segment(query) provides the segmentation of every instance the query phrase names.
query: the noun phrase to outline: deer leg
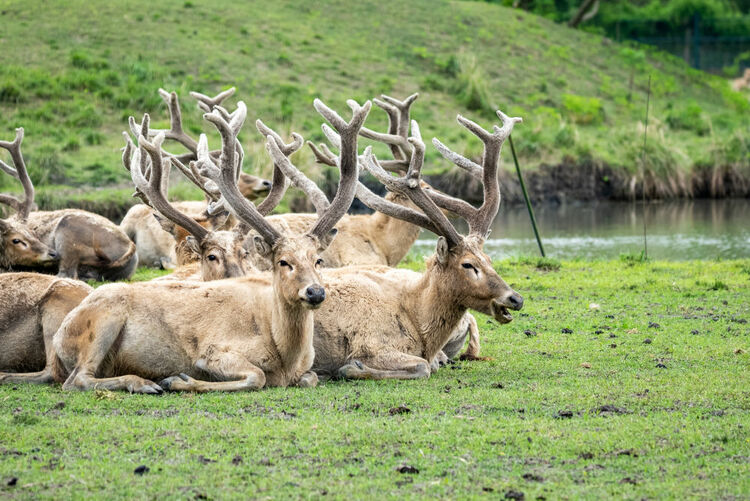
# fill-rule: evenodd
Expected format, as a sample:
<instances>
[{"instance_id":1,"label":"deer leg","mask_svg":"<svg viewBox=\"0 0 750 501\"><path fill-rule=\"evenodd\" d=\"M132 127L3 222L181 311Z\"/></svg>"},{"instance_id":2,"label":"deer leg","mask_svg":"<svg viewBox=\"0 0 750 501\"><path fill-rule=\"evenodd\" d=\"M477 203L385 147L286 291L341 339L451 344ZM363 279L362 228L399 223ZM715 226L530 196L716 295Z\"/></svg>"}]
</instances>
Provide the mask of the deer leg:
<instances>
[{"instance_id":1,"label":"deer leg","mask_svg":"<svg viewBox=\"0 0 750 501\"><path fill-rule=\"evenodd\" d=\"M449 359L447 355L441 350L432 360L430 363L430 368L432 373L436 373L439 368L448 364Z\"/></svg>"},{"instance_id":2,"label":"deer leg","mask_svg":"<svg viewBox=\"0 0 750 501\"><path fill-rule=\"evenodd\" d=\"M65 252L62 256L59 265L57 277L65 278L78 279L78 270L79 262L77 257L71 252Z\"/></svg>"},{"instance_id":3,"label":"deer leg","mask_svg":"<svg viewBox=\"0 0 750 501\"><path fill-rule=\"evenodd\" d=\"M214 352L210 355L200 359L195 363L195 367L208 374L219 381L205 381L197 380L185 374L169 377L160 382L160 386L169 391L188 391L197 392L220 391L238 391L259 390L265 385L266 379L264 372L256 366L248 362L246 358L240 353L229 351L218 353Z\"/></svg>"},{"instance_id":4,"label":"deer leg","mask_svg":"<svg viewBox=\"0 0 750 501\"><path fill-rule=\"evenodd\" d=\"M469 321L469 342L467 348L464 353L460 355L459 360L476 361L483 361L492 360L492 357L483 357L479 356L480 351L479 330L476 320L473 315L467 314L467 318Z\"/></svg>"},{"instance_id":5,"label":"deer leg","mask_svg":"<svg viewBox=\"0 0 750 501\"><path fill-rule=\"evenodd\" d=\"M430 377L430 365L425 359L399 352L385 352L369 359L355 360L340 368L338 372L339 376L346 379L416 379Z\"/></svg>"},{"instance_id":6,"label":"deer leg","mask_svg":"<svg viewBox=\"0 0 750 501\"><path fill-rule=\"evenodd\" d=\"M63 390L91 390L102 389L114 391L127 391L131 393L161 394L163 389L153 382L135 375L126 375L113 377L99 378L95 376L106 357L111 353L112 347L120 335L123 327L124 320L116 317L112 318L100 317L94 320L94 326L79 330L78 335L79 339L86 335L93 335L88 345L80 348L81 352L75 367L63 385Z\"/></svg>"},{"instance_id":7,"label":"deer leg","mask_svg":"<svg viewBox=\"0 0 750 501\"><path fill-rule=\"evenodd\" d=\"M0 372L0 384L5 383L15 383L19 382L23 383L42 384L46 384L54 382L54 379L52 373L52 362L55 356L54 348L52 347L51 340L45 338L46 360L46 364L43 370L37 372L23 373L6 373Z\"/></svg>"}]
</instances>

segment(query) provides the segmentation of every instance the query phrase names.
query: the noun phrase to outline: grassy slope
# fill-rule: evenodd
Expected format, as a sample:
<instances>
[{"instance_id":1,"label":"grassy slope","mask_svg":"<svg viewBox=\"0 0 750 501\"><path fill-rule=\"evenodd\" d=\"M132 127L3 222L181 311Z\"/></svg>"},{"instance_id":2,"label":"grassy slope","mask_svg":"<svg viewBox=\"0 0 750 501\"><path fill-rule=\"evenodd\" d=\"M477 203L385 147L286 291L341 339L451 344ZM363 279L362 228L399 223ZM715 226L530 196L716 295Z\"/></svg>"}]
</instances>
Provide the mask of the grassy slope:
<instances>
[{"instance_id":1,"label":"grassy slope","mask_svg":"<svg viewBox=\"0 0 750 501\"><path fill-rule=\"evenodd\" d=\"M26 150L36 183L104 185L129 181L119 165L118 151L128 115L150 111L163 121L166 112L155 91L160 86L180 92L193 133L199 130L200 118L186 92L191 89L211 93L235 84L251 112L279 130L295 129L311 139L322 139L311 99L319 96L340 110L346 97L364 100L385 92L401 97L418 90L423 94L414 111L427 139L435 135L459 149L476 155L482 150L453 120L458 111L491 123L493 104L527 119L515 136L525 164L595 159L633 170L638 162L641 140L637 122L642 119L648 74L653 76L652 134L649 167L660 176L697 163L748 166L748 99L730 91L724 81L688 69L681 61L614 44L597 36L571 30L532 15L488 4L423 0L392 2L325 0L314 5L288 1L144 2L53 2L0 0L0 131L8 138L19 124L27 128ZM243 139L252 157L246 168L268 167L250 124ZM370 119L374 127L384 123L381 111ZM298 163L312 164L307 151ZM674 128L665 125L671 115Z\"/></svg>"},{"instance_id":2,"label":"grassy slope","mask_svg":"<svg viewBox=\"0 0 750 501\"><path fill-rule=\"evenodd\" d=\"M484 354L494 361L461 363L421 381L329 382L314 390L274 389L251 394L136 396L107 393L62 393L58 387L0 386L0 498L81 498L95 494L109 499L178 497L203 499L316 497L325 492L336 498L496 497L510 490L524 492L527 499L590 498L745 498L750 490L750 409L749 374L750 261L627 264L620 262L568 262L556 271L543 271L523 262L498 262L500 272L528 300L522 314L505 327L480 318ZM418 475L400 474L394 469L406 463L419 469ZM390 416L390 409L405 404L412 412ZM132 474L139 464L151 469L143 477ZM600 411L605 404L621 408L623 413ZM11 477L19 478L15 487L4 486Z\"/></svg>"}]
</instances>

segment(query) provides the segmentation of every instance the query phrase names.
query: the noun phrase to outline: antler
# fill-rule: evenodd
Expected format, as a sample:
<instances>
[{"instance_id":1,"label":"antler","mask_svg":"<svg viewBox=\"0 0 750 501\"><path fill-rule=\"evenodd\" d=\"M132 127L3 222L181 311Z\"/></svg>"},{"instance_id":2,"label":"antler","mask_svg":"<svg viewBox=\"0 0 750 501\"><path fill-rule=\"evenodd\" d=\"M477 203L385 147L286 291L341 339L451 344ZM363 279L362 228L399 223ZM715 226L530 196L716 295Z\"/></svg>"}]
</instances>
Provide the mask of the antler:
<instances>
[{"instance_id":1,"label":"antler","mask_svg":"<svg viewBox=\"0 0 750 501\"><path fill-rule=\"evenodd\" d=\"M260 214L265 215L269 214L278 204L283 197L289 185L288 181L281 168L274 161L274 166L271 189L263 202L258 205L257 209ZM304 140L302 136L296 133L292 133L292 142L286 144L279 134L258 119L256 122L256 128L264 138L272 137L282 154L288 158L304 146Z\"/></svg>"},{"instance_id":2,"label":"antler","mask_svg":"<svg viewBox=\"0 0 750 501\"><path fill-rule=\"evenodd\" d=\"M207 139L205 134L201 134L198 145L198 159L197 166L201 174L217 183L225 199L237 218L243 221L255 229L268 244L272 247L282 235L271 225L249 200L242 196L237 186L235 174L236 155L235 144L237 135L244 122L247 111L244 102L240 101L237 109L229 122L216 110L205 114L204 118L215 125L221 135L222 147L218 165L214 162L209 153Z\"/></svg>"},{"instance_id":3,"label":"antler","mask_svg":"<svg viewBox=\"0 0 750 501\"><path fill-rule=\"evenodd\" d=\"M340 154L337 160L328 159L340 168L340 179L336 194L333 200L330 204L322 191L311 181L300 172L282 153L273 137L269 136L266 146L275 163L296 186L306 192L316 208L318 219L316 223L308 233L323 241L336 224L349 208L357 191L358 179L357 137L371 108L371 102L367 101L362 107L353 100L346 101L352 111L352 119L348 122L317 98L314 102L314 107L333 127L340 146Z\"/></svg>"},{"instance_id":4,"label":"antler","mask_svg":"<svg viewBox=\"0 0 750 501\"><path fill-rule=\"evenodd\" d=\"M184 228L195 237L198 241L202 241L209 232L194 220L176 209L173 205L169 203L167 197L169 170L169 163L164 167L161 147L166 135L163 131L156 135L151 143L147 138L149 117L144 114L141 130L138 136L138 148L133 144L129 136L125 132L126 145L122 160L127 166L137 190L137 195L155 210L176 224ZM125 161L132 151L132 155L128 162Z\"/></svg>"},{"instance_id":5,"label":"antler","mask_svg":"<svg viewBox=\"0 0 750 501\"><path fill-rule=\"evenodd\" d=\"M407 196L424 212L424 216L430 221L430 225L426 226L421 222L410 216L407 221L425 227L445 238L450 248L454 247L460 243L462 238L438 207L423 190L421 186L421 171L424 159L425 146L422 140L420 130L416 121L412 121L411 129L412 135L408 140L413 150L407 173L401 177L394 177L381 166L370 150L367 151L364 164L365 168L391 191L401 193ZM383 213L404 219L398 215L392 214L388 209Z\"/></svg>"},{"instance_id":6,"label":"antler","mask_svg":"<svg viewBox=\"0 0 750 501\"><path fill-rule=\"evenodd\" d=\"M516 123L523 122L520 117L509 117L499 110L496 112L502 123L502 127L495 125L491 134L476 123L460 115L456 116L458 123L475 135L484 143L484 149L481 167L470 160L452 151L435 138L432 143L444 157L450 160L456 165L468 171L474 176L481 174L484 192L484 199L482 204L478 209L463 201L437 192L432 197L438 205L455 213L466 220L469 225L470 233L486 238L489 228L499 208L500 200L499 182L497 176L498 163L502 145L511 133Z\"/></svg>"},{"instance_id":7,"label":"antler","mask_svg":"<svg viewBox=\"0 0 750 501\"><path fill-rule=\"evenodd\" d=\"M20 127L16 129L16 137L12 142L4 141L0 141L0 147L5 149L10 153L14 168L0 160L0 169L20 181L23 187L25 197L23 201L13 196L5 194L0 194L0 202L9 206L17 212L18 218L22 221L26 220L33 206L35 191L32 183L29 177L23 156L21 150L21 146L24 136L24 129Z\"/></svg>"}]
</instances>

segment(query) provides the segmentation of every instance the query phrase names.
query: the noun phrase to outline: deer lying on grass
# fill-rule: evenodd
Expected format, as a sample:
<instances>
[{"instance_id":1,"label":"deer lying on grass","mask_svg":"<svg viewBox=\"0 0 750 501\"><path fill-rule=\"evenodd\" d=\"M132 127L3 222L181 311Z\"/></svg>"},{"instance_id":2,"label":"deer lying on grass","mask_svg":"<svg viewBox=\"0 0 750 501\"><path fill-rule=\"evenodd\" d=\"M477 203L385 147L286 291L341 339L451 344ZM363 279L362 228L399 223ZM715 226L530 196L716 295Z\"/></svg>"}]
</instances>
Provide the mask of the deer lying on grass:
<instances>
[{"instance_id":1,"label":"deer lying on grass","mask_svg":"<svg viewBox=\"0 0 750 501\"><path fill-rule=\"evenodd\" d=\"M0 348L0 370L9 372L0 372L0 383L28 382L33 383L52 383L52 366L55 354L52 344L52 339L66 315L82 301L93 289L83 282L41 274L40 273L0 273ZM28 373L24 371L37 371Z\"/></svg>"},{"instance_id":2,"label":"deer lying on grass","mask_svg":"<svg viewBox=\"0 0 750 501\"><path fill-rule=\"evenodd\" d=\"M71 209L52 211L31 211L34 204L34 188L27 172L21 149L24 133L23 128L17 128L14 142L0 141L0 146L10 152L13 167L0 160L0 169L20 181L24 189L25 197L23 201L9 195L0 195L0 203L6 204L16 211L15 215L0 221L0 267L9 269L20 266L34 268L58 263L58 276L72 278L84 277L99 280L117 280L130 278L138 262L135 246L117 226L102 216L81 210Z\"/></svg>"},{"instance_id":3,"label":"deer lying on grass","mask_svg":"<svg viewBox=\"0 0 750 501\"><path fill-rule=\"evenodd\" d=\"M469 308L488 314L503 324L513 320L507 309L520 310L524 300L504 282L494 270L490 258L481 249L500 202L497 168L502 144L520 119L508 117L497 111L503 125L491 133L459 115L458 122L484 142L482 167L451 151L450 158L459 166L482 174L484 186L484 203L477 209L463 201L441 194L427 194L422 188L420 179L425 148L416 122L412 122L412 136L409 140L413 153L405 176L397 178L386 172L367 148L363 164L390 190L405 194L421 209L422 213L368 195L361 198L379 211L410 221L439 235L436 252L428 261L423 274L395 269L380 273L354 267L329 270L325 274L329 298L315 316L315 363L313 368L317 373L364 379L402 378L407 379L430 376L430 362L438 355ZM443 214L441 208L457 214L469 222L469 234L463 238Z\"/></svg>"},{"instance_id":4,"label":"deer lying on grass","mask_svg":"<svg viewBox=\"0 0 750 501\"><path fill-rule=\"evenodd\" d=\"M171 269L178 265L175 249L176 235L165 228L154 217L154 211L147 205L136 205L129 210L119 226L136 245L141 265L167 269ZM197 142L183 130L180 106L176 93L159 89L159 94L167 105L170 113L170 129L164 131L165 138L179 143L189 151L185 154L177 156L164 152L170 157L174 157L178 166L189 178L205 191L206 187L192 177L196 174L183 166L196 158ZM272 182L240 171L238 182L240 192L250 200L254 201L268 194ZM207 201L186 201L172 203L175 209L201 222L205 219L207 225L217 229L210 221L210 216L206 213ZM209 113L235 92L233 87L212 98L194 92L190 94L197 99L200 107ZM158 134L160 130L150 130L147 139ZM172 226L173 231L180 230Z\"/></svg>"},{"instance_id":5,"label":"deer lying on grass","mask_svg":"<svg viewBox=\"0 0 750 501\"><path fill-rule=\"evenodd\" d=\"M390 216L377 210L373 214L345 217L339 225L339 236L323 257L326 267L337 267L353 265L380 264L395 266L408 252L418 237L421 228L405 219ZM409 145L408 137L410 108L419 95L414 94L401 101L385 95L372 101L388 113L388 133L382 134L363 127L359 134L368 139L387 144L394 158L381 164L393 172L404 173L410 164L413 150ZM479 331L476 320L468 311L458 325L442 352L432 362L434 368L456 357L463 346L468 336L469 342L466 350L459 358L463 360L481 360L480 351ZM317 146L308 142L317 162L326 165L335 166L336 158L324 144ZM410 209L419 209L405 194L388 191L385 200ZM358 189L358 196L370 204L377 203L378 198L362 185ZM323 132L335 146L340 140L324 123ZM310 183L299 182L297 186L307 192L312 201L317 196L305 189ZM432 196L434 190L422 181L422 189ZM300 231L300 224L296 220L297 226L293 229ZM347 243L346 248L341 242Z\"/></svg>"},{"instance_id":6,"label":"deer lying on grass","mask_svg":"<svg viewBox=\"0 0 750 501\"><path fill-rule=\"evenodd\" d=\"M219 129L222 139L222 151L217 166L209 154L205 135L199 142L199 166L203 174L217 182L228 204L239 219L259 233L253 240L256 250L273 263L271 279L248 277L205 283L194 282L118 284L106 285L96 290L67 317L54 339L58 380L70 373L62 388L83 390L96 388L158 394L163 389L197 391L231 391L260 389L264 386L315 386L318 377L310 371L313 361L313 309L318 308L326 297L318 272L320 253L335 236L334 226L353 201L357 179L357 134L370 109L370 102L361 107L352 105L353 117L348 123L317 99L314 106L337 130L342 138L339 188L327 211L322 212L315 226L302 236L282 236L238 191L236 186L237 152L234 144L247 112L243 102L232 115L217 109L204 116ZM154 145L141 135L138 149L133 155L133 170L145 171L148 162L158 170L163 158ZM284 157L273 138L269 137L267 147ZM163 378L160 385L151 381Z\"/></svg>"}]
</instances>

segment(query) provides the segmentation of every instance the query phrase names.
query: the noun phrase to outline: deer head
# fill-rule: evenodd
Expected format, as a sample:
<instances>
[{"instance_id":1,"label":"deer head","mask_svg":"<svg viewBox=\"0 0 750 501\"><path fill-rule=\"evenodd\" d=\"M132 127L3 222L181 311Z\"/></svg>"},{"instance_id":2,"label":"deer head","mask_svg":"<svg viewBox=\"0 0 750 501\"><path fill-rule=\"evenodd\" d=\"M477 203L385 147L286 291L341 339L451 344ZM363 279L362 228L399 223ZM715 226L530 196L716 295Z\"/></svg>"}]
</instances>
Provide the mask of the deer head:
<instances>
[{"instance_id":1,"label":"deer head","mask_svg":"<svg viewBox=\"0 0 750 501\"><path fill-rule=\"evenodd\" d=\"M443 284L463 307L472 309L491 315L502 324L513 320L508 310L520 310L523 304L523 298L508 286L493 268L491 260L483 250L483 243L489 233L489 228L499 208L500 198L497 170L501 146L510 134L515 123L520 122L520 118L510 118L498 110L497 114L503 123L502 127L495 126L491 134L475 123L459 115L457 121L484 142L482 167L446 148L436 138L433 142L441 153L463 168L481 174L484 188L484 201L480 208L475 208L466 202L434 191L428 194L422 187L421 177L425 148L416 120L411 122L411 135L408 139L409 150L409 165L405 175L396 178L387 172L371 152L370 147L365 151L363 165L391 191L404 194L409 197L422 213L400 206L395 206L369 193L363 193L362 201L373 208L392 216L407 220L439 235L435 254L427 262L427 272L438 276L436 283ZM441 210L447 210L465 219L469 225L469 234L465 237L459 234Z\"/></svg>"},{"instance_id":2,"label":"deer head","mask_svg":"<svg viewBox=\"0 0 750 501\"><path fill-rule=\"evenodd\" d=\"M224 225L228 216L226 212L203 216L203 224L176 209L168 200L169 161L164 166L164 155L161 147L165 137L164 133L157 134L152 141L146 139L149 132L149 116L145 115L140 127L138 131L138 148L133 144L129 135L125 132L126 145L123 156L123 162L130 173L137 190L135 194L162 216L162 227L177 237L183 232L187 232L182 244L183 248L180 254L187 252L200 257L202 280L210 280L243 276L251 269L248 259L247 250L243 247L244 235L235 231L216 230Z\"/></svg>"},{"instance_id":3,"label":"deer head","mask_svg":"<svg viewBox=\"0 0 750 501\"><path fill-rule=\"evenodd\" d=\"M13 167L0 160L0 170L20 181L23 187L25 196L23 201L13 196L6 194L0 194L0 203L4 204L15 210L16 214L6 219L0 219L0 268L10 268L14 266L35 266L48 264L57 261L59 257L57 253L39 240L27 227L26 221L34 203L34 187L28 175L24 159L20 148L24 137L24 128L17 128L14 142L0 141L0 147L7 150L10 154Z\"/></svg>"},{"instance_id":4,"label":"deer head","mask_svg":"<svg viewBox=\"0 0 750 501\"><path fill-rule=\"evenodd\" d=\"M354 197L358 175L357 154L357 135L370 109L370 102L361 107L352 101L348 102L354 114L349 123L316 98L314 105L317 111L326 118L342 137L340 165L341 176L336 194L332 202L317 200L318 221L303 235L283 235L266 220L261 212L241 195L234 180L237 153L234 144L238 132L246 116L245 104L240 102L236 111L230 115L217 110L204 116L216 126L222 136L222 152L217 166L210 156L205 136L201 136L199 143L199 168L201 173L217 183L227 203L238 219L258 232L253 238L254 249L272 264L274 289L278 299L289 305L300 305L311 310L318 307L326 297L319 271L322 261L319 254L329 246L336 234L335 225L348 209ZM280 136L269 129L261 122L257 122L258 130L267 132L266 148L274 163L274 177L287 175L302 176L298 169L292 165ZM295 135L295 141L301 144L301 138Z\"/></svg>"}]
</instances>

